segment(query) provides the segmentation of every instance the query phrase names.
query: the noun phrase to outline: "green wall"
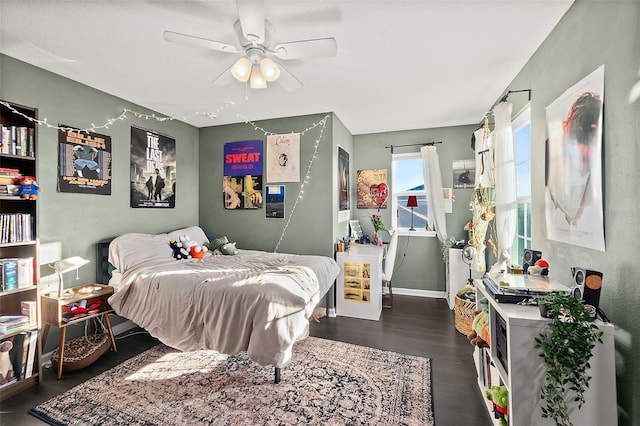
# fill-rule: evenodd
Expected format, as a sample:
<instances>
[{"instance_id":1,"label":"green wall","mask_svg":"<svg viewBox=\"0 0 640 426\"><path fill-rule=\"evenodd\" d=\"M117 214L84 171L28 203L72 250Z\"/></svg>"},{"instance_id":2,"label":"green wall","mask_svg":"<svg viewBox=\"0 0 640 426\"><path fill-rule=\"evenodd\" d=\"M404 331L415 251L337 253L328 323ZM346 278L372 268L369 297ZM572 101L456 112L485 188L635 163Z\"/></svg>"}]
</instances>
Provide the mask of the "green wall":
<instances>
[{"instance_id":1,"label":"green wall","mask_svg":"<svg viewBox=\"0 0 640 426\"><path fill-rule=\"evenodd\" d=\"M603 272L604 278L600 304L616 327L618 402L621 410L620 425L640 424L640 359L637 346L640 339L640 328L635 318L640 298L638 259L637 249L640 238L640 229L637 224L640 208L639 170L640 152L640 101L629 103L629 91L640 79L640 3L636 1L577 1L509 86L511 90L531 88L532 152L532 214L533 248L540 250L551 265L550 275L566 284L571 282L570 266L585 266ZM605 65L603 167L604 198L605 252L597 251L552 241L546 239L544 195L545 108L568 88L603 64ZM526 96L513 95L514 111L519 109Z\"/></svg>"},{"instance_id":2,"label":"green wall","mask_svg":"<svg viewBox=\"0 0 640 426\"><path fill-rule=\"evenodd\" d=\"M474 159L474 152L470 149L471 135L477 126L458 126L453 127L391 132L374 134L358 135L354 136L354 170L387 168L389 181L391 184L391 152L385 146L396 145L404 145L434 141L443 141L437 145L443 187L453 187L453 174L452 165L454 160ZM398 252L393 280L394 288L445 292L445 268L441 253L441 244L436 237L414 237L399 237ZM469 238L463 227L471 218L470 205L471 189L456 189L452 214L446 214L448 235L460 240ZM360 220L364 233L373 234L373 227L369 219L372 214L378 214L377 209L354 209L352 215ZM390 225L393 213L390 207L379 211L384 223ZM419 152L420 146L413 147L394 148L394 153Z\"/></svg>"}]
</instances>

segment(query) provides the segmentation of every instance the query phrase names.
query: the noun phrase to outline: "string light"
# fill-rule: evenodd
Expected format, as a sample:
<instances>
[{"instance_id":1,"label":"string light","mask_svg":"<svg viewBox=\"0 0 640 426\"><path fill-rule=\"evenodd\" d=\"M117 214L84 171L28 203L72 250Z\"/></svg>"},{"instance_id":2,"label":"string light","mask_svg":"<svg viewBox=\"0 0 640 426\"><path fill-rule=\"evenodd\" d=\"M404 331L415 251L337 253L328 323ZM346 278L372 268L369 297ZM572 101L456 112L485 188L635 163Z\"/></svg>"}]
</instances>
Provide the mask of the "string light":
<instances>
[{"instance_id":1,"label":"string light","mask_svg":"<svg viewBox=\"0 0 640 426\"><path fill-rule=\"evenodd\" d=\"M25 114L16 109L10 104L0 100L0 104L8 108L11 112L24 118L38 125L63 131L75 131L89 133L101 129L107 129L116 122L124 120L132 115L138 118L150 119L154 119L159 122L178 120L187 122L190 118L198 116L206 116L212 119L216 119L221 111L231 105L234 105L234 102L225 102L214 111L206 112L198 112L181 117L159 116L155 114L148 114L142 113L129 109L124 109L122 113L115 117L106 120L105 124L97 125L91 122L91 127L83 129L79 129L71 127L59 126L48 123L47 118L40 120Z\"/></svg>"}]
</instances>

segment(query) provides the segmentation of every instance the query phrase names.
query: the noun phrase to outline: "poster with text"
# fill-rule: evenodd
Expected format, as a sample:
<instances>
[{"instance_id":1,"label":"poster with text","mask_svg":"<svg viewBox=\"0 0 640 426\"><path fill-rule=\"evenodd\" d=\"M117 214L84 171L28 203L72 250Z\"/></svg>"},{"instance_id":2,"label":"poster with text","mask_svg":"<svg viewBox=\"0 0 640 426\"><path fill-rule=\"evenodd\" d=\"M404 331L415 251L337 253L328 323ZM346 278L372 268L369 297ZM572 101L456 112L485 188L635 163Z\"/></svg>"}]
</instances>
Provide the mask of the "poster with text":
<instances>
[{"instance_id":1,"label":"poster with text","mask_svg":"<svg viewBox=\"0 0 640 426\"><path fill-rule=\"evenodd\" d=\"M65 193L77 193L111 195L111 157L112 149L110 136L84 132L70 129L66 126L59 125L67 130L59 130L58 157L58 192Z\"/></svg>"},{"instance_id":2,"label":"poster with text","mask_svg":"<svg viewBox=\"0 0 640 426\"><path fill-rule=\"evenodd\" d=\"M357 208L362 209L372 208L383 209L387 208L387 202L389 191L387 181L387 169L373 169L369 170L357 170Z\"/></svg>"},{"instance_id":3,"label":"poster with text","mask_svg":"<svg viewBox=\"0 0 640 426\"><path fill-rule=\"evenodd\" d=\"M272 135L267 135L267 160L266 175L267 183L278 182L300 182L300 133L290 133L292 134Z\"/></svg>"},{"instance_id":4,"label":"poster with text","mask_svg":"<svg viewBox=\"0 0 640 426\"><path fill-rule=\"evenodd\" d=\"M224 144L224 164L223 191L224 209L257 209L262 207L263 201L262 197L263 181L263 142L259 140L231 142Z\"/></svg>"},{"instance_id":5,"label":"poster with text","mask_svg":"<svg viewBox=\"0 0 640 426\"><path fill-rule=\"evenodd\" d=\"M131 126L130 204L131 208L174 208L176 192L176 142L174 138L154 131Z\"/></svg>"},{"instance_id":6,"label":"poster with text","mask_svg":"<svg viewBox=\"0 0 640 426\"><path fill-rule=\"evenodd\" d=\"M285 185L266 185L266 218L284 219L285 207Z\"/></svg>"},{"instance_id":7,"label":"poster with text","mask_svg":"<svg viewBox=\"0 0 640 426\"><path fill-rule=\"evenodd\" d=\"M602 122L604 87L604 66L602 66L567 90L546 108L547 133L546 154L545 208L548 239L602 251L605 251L602 191Z\"/></svg>"}]
</instances>

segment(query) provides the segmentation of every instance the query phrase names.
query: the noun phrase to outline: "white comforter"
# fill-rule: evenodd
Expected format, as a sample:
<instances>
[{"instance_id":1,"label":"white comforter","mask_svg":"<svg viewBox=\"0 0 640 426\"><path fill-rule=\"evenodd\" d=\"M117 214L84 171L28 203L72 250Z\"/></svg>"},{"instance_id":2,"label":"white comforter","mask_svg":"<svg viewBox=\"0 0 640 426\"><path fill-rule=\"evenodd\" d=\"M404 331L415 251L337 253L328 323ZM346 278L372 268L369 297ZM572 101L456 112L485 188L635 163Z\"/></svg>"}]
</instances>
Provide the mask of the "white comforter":
<instances>
[{"instance_id":1,"label":"white comforter","mask_svg":"<svg viewBox=\"0 0 640 426\"><path fill-rule=\"evenodd\" d=\"M149 259L126 270L122 275L117 292L108 300L116 313L133 321L167 345L183 351L209 349L230 355L246 351L251 359L262 365L284 366L290 361L293 343L308 336L309 319L316 305L332 285L339 272L338 264L330 257L284 254L242 250L236 256L215 256L209 253L203 259L176 260L172 258Z\"/></svg>"}]
</instances>

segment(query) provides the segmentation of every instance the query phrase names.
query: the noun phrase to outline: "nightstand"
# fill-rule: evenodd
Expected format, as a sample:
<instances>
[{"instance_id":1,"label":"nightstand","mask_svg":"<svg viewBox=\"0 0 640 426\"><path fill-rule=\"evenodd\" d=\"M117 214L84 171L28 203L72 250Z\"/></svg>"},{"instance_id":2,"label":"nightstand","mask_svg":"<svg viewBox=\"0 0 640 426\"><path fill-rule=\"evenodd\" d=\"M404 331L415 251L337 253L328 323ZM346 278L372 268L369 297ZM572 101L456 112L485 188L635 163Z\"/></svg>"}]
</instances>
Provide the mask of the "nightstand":
<instances>
[{"instance_id":1,"label":"nightstand","mask_svg":"<svg viewBox=\"0 0 640 426\"><path fill-rule=\"evenodd\" d=\"M58 327L60 331L59 346L59 360L57 370L57 378L60 379L62 375L63 361L66 333L67 326L92 319L102 318L109 334L113 351L117 352L116 344L109 316L113 311L107 300L114 292L113 286L99 284L87 284L66 290L62 298L57 298L57 292L43 294L41 297L42 319L44 326L41 345L45 345L50 327Z\"/></svg>"}]
</instances>

